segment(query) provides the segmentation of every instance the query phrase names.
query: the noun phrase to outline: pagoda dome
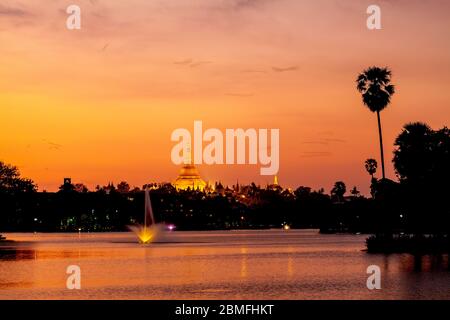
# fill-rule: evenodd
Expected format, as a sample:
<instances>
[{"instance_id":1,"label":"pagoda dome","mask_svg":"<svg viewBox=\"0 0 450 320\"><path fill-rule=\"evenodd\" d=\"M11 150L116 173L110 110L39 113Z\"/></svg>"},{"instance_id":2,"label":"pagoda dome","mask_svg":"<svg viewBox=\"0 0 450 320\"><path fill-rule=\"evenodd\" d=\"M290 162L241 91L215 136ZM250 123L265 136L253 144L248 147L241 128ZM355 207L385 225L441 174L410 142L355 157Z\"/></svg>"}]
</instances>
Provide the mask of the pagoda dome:
<instances>
[{"instance_id":1,"label":"pagoda dome","mask_svg":"<svg viewBox=\"0 0 450 320\"><path fill-rule=\"evenodd\" d=\"M203 191L207 185L205 181L201 177L195 165L191 164L185 164L181 169L179 175L175 181L174 180L173 186L178 190L196 190Z\"/></svg>"}]
</instances>

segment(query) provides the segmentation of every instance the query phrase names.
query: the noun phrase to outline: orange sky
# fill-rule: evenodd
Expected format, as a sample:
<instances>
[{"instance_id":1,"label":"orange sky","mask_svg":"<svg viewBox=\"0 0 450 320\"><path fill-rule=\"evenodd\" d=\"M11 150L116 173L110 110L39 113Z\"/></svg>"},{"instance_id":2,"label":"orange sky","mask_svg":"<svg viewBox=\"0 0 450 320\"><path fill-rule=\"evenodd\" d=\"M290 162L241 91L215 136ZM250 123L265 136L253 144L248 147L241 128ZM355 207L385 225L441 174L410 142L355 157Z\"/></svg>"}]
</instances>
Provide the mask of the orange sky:
<instances>
[{"instance_id":1,"label":"orange sky","mask_svg":"<svg viewBox=\"0 0 450 320\"><path fill-rule=\"evenodd\" d=\"M355 185L367 194L370 179L364 168L364 160L369 157L379 158L376 117L363 107L354 82L358 72L371 65L390 66L397 92L390 107L382 113L388 178L395 177L390 161L395 137L406 122L421 120L436 128L447 125L450 118L449 1L374 1L322 0L308 1L286 0L174 0L170 1L120 0L41 0L5 1L0 2L0 160L20 166L22 174L35 180L40 189L56 190L66 176L91 187L124 180L138 186L150 181L173 181L179 169L170 161L170 133L177 128L192 128L194 120L202 120L204 128L280 128L280 184L293 187L304 185L329 190L335 180L344 180L349 188ZM263 184L272 178L259 176L259 166L222 166L199 166L205 180L221 180L228 183L256 181ZM366 27L366 6L375 3L381 5L383 31L369 31ZM65 8L70 4L79 4L82 10L82 30L67 31Z\"/></svg>"}]
</instances>

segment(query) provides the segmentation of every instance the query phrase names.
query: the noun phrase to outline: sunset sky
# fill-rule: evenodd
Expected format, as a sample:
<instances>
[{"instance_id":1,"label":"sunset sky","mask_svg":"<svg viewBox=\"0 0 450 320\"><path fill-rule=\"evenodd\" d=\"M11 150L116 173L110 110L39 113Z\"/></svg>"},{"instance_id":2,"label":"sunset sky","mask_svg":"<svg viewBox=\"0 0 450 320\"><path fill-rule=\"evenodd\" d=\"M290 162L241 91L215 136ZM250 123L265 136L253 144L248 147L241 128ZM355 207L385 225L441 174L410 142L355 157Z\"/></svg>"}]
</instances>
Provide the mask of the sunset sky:
<instances>
[{"instance_id":1,"label":"sunset sky","mask_svg":"<svg viewBox=\"0 0 450 320\"><path fill-rule=\"evenodd\" d=\"M391 67L397 90L391 105L382 114L388 178L395 178L391 162L394 139L406 122L423 121L435 128L449 125L450 113L450 2L445 0L424 1L414 0L379 1L320 0L310 1L288 0L30 0L17 1L1 0L0 5L0 160L18 166L24 176L32 178L42 190L55 191L66 176L91 187L124 180L139 187L148 182L174 181L180 168L171 163L170 153L174 143L170 141L171 132L179 127L193 130L193 120L202 120L204 128L280 128L280 185L294 187L305 185L329 191L335 181L344 180L349 189L355 185L367 195L370 179L364 168L364 160L370 157L380 159L376 118L363 104L354 84L359 72L372 65ZM264 184L273 178L258 175L260 166L203 166L198 167L205 180L220 180L227 184L255 182ZM366 10L369 4L379 4L382 10L382 30L369 31L366 26ZM82 28L72 31L66 28L66 7L75 3L81 7Z\"/></svg>"}]
</instances>

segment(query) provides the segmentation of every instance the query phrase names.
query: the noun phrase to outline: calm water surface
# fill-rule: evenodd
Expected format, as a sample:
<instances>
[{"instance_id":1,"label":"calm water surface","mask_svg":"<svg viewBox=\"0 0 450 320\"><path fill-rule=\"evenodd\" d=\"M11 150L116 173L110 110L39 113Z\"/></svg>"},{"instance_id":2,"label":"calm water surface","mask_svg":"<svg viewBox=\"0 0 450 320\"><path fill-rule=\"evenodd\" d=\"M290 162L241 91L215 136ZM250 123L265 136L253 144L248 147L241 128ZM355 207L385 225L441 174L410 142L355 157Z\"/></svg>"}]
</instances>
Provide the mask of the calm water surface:
<instances>
[{"instance_id":1,"label":"calm water surface","mask_svg":"<svg viewBox=\"0 0 450 320\"><path fill-rule=\"evenodd\" d=\"M414 256L406 254L368 254L363 252L366 235L321 235L315 230L259 230L247 231L176 232L164 234L155 244L139 245L132 233L28 234L6 234L7 238L17 242L0 244L0 299L264 299L450 299L450 272L448 255L430 256ZM369 291L366 286L366 270L369 265L379 265L382 273L382 290ZM70 265L80 265L82 290L66 290L66 268Z\"/></svg>"}]
</instances>

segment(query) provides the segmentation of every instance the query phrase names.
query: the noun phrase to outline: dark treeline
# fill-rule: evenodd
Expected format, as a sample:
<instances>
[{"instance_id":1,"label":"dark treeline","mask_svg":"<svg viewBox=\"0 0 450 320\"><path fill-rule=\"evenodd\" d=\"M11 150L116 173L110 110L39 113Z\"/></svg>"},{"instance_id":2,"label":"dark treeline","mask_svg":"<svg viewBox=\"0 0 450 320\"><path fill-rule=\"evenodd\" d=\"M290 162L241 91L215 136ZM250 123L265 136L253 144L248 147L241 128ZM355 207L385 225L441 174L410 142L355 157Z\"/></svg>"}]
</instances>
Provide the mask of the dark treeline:
<instances>
[{"instance_id":1,"label":"dark treeline","mask_svg":"<svg viewBox=\"0 0 450 320\"><path fill-rule=\"evenodd\" d=\"M294 190L285 189L278 185L258 186L254 184L225 187L219 183L209 192L191 191L177 191L169 184L153 184L142 187L151 189L151 199L157 221L173 224L180 230L255 228L281 228L285 223L293 228L320 228L322 232L357 232L390 235L403 233L418 234L449 235L450 208L449 204L450 186L449 165L450 131L446 128L435 131L420 122L406 125L396 140L393 162L399 182L375 177L378 162L369 158L365 164L371 186L371 197L363 197L355 187L348 191L344 182L336 182L329 194L303 186ZM83 185L65 181L58 192L38 192L32 181L21 178L17 168L0 162L0 231L120 231L135 223L143 223L144 192L136 188L132 190L125 181L115 187L111 184L91 192Z\"/></svg>"},{"instance_id":2,"label":"dark treeline","mask_svg":"<svg viewBox=\"0 0 450 320\"><path fill-rule=\"evenodd\" d=\"M255 185L224 187L220 184L216 184L215 191L210 192L190 191L177 191L169 184L151 185L151 198L156 221L176 225L178 230L185 230L283 227L284 223L294 227L319 227L326 224L334 225L334 218L346 226L352 225L357 222L351 221L352 211L364 203L369 207L371 200L363 197L347 197L343 203L322 191L313 191L305 186L293 191L273 185L262 188ZM55 193L43 192L0 192L1 210L0 221L1 231L79 231L117 231L126 230L127 225L143 222L144 204L144 192L140 190L123 192L111 185L101 188L93 192L76 190L72 184L67 183L61 186L61 190ZM361 221L365 220L361 215Z\"/></svg>"}]
</instances>

